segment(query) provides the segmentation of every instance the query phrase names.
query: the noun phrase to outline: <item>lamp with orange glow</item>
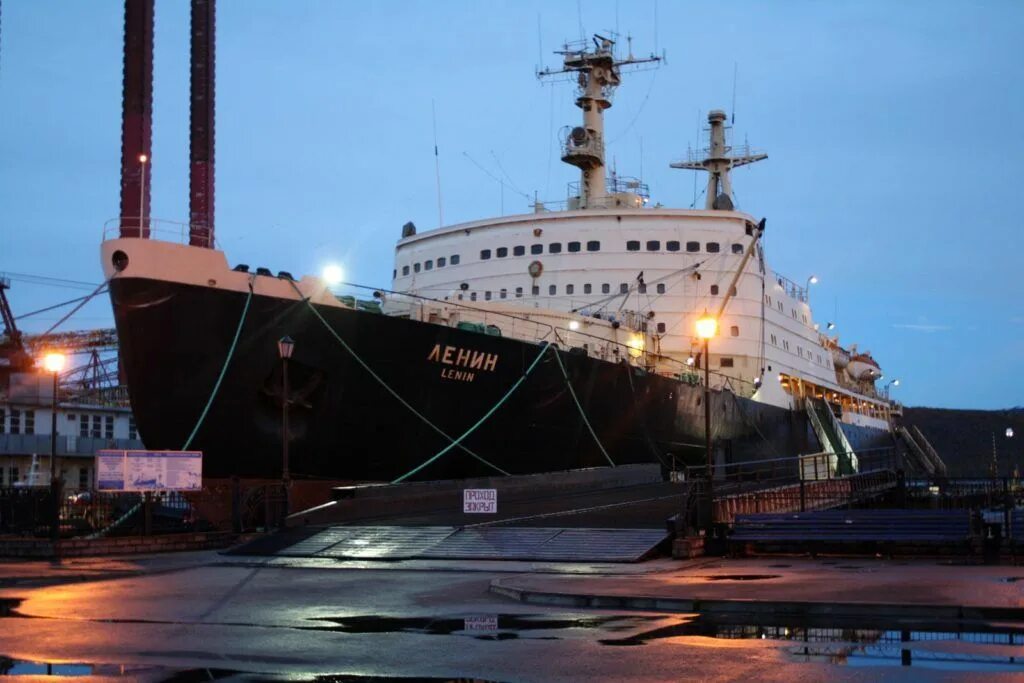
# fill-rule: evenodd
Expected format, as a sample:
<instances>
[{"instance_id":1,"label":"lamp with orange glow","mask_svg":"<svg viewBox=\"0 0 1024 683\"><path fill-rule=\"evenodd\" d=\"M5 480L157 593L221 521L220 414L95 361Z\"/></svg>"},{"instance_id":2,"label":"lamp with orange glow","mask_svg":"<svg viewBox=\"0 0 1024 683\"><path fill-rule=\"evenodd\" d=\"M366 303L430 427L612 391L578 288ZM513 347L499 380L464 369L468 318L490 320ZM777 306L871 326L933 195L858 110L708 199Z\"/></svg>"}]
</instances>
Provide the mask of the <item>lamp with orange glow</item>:
<instances>
[{"instance_id":1,"label":"lamp with orange glow","mask_svg":"<svg viewBox=\"0 0 1024 683\"><path fill-rule=\"evenodd\" d=\"M49 372L56 374L61 372L65 365L65 356L58 352L50 352L45 355L43 359L43 367Z\"/></svg>"},{"instance_id":2,"label":"lamp with orange glow","mask_svg":"<svg viewBox=\"0 0 1024 683\"><path fill-rule=\"evenodd\" d=\"M707 340L716 336L718 328L718 320L711 316L706 315L696 321L696 328L697 336L703 340Z\"/></svg>"}]
</instances>

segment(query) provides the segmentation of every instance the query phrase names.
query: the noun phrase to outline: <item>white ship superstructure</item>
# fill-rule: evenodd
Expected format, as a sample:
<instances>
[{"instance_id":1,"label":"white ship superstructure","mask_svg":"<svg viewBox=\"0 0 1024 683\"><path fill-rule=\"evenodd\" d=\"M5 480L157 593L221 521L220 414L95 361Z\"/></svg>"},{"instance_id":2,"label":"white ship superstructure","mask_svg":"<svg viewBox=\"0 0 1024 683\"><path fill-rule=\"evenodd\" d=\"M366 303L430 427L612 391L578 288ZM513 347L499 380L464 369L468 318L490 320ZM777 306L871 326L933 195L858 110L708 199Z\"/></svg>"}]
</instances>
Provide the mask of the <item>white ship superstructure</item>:
<instances>
[{"instance_id":1,"label":"white ship superstructure","mask_svg":"<svg viewBox=\"0 0 1024 683\"><path fill-rule=\"evenodd\" d=\"M803 412L807 399L825 399L844 423L887 430L893 405L875 390L882 373L869 354L848 352L828 333L832 324L814 319L807 287L769 269L760 240L765 222L735 209L730 173L734 167L766 159L767 155L727 145L725 112L710 111L708 147L671 166L709 173L704 209L672 209L650 204L642 181L605 176L603 117L622 66L657 61L657 57L615 59L613 41L597 36L593 45L563 50L564 66L558 73L577 74L580 83L576 103L583 111L583 124L566 131L561 160L581 169L566 210L550 211L538 203L532 213L464 223L419 233L408 224L397 247L392 290L415 296L411 311L400 296L390 303L391 312L449 325L462 321L494 322L505 336L536 340L550 334L553 325L557 342L607 360L624 344L632 350L619 359L661 374L688 378L709 361L713 386L771 405ZM710 359L702 359L694 322L708 313L718 318L720 332L711 344ZM511 319L538 321L537 326L508 324Z\"/></svg>"}]
</instances>

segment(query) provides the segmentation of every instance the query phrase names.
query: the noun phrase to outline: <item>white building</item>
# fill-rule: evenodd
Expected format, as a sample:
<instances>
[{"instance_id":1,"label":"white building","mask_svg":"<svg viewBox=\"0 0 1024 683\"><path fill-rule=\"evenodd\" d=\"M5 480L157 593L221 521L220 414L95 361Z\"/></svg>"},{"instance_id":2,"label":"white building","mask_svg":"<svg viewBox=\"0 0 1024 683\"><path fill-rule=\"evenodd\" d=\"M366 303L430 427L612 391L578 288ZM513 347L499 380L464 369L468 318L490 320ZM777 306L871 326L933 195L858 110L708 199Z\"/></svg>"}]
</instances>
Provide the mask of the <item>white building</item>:
<instances>
[{"instance_id":1,"label":"white building","mask_svg":"<svg viewBox=\"0 0 1024 683\"><path fill-rule=\"evenodd\" d=\"M50 479L50 463L52 424L52 377L44 374L23 373L12 375L10 386L0 397L0 487L21 486L48 486ZM90 489L94 483L94 459L96 451L102 449L139 449L143 447L138 435L130 409L124 406L59 402L57 408L56 451L67 489Z\"/></svg>"}]
</instances>

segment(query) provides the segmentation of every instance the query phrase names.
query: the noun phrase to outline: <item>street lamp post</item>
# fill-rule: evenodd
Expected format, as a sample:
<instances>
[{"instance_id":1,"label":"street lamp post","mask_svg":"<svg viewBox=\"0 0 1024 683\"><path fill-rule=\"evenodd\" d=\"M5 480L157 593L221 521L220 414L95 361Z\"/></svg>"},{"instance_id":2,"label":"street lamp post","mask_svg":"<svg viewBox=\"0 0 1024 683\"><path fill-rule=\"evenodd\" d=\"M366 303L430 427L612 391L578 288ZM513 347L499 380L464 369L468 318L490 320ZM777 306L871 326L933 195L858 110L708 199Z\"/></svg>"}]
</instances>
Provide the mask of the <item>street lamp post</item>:
<instances>
[{"instance_id":1,"label":"street lamp post","mask_svg":"<svg viewBox=\"0 0 1024 683\"><path fill-rule=\"evenodd\" d=\"M58 382L59 374L65 365L65 358L61 353L51 352L46 355L43 360L44 368L52 374L51 425L50 454L50 487L52 506L50 537L54 543L59 539L60 503L62 484L56 464L57 448L57 408Z\"/></svg>"},{"instance_id":2,"label":"street lamp post","mask_svg":"<svg viewBox=\"0 0 1024 683\"><path fill-rule=\"evenodd\" d=\"M290 473L289 468L289 443L290 439L289 418L290 394L288 375L288 362L293 353L295 342L290 337L284 336L278 342L279 356L282 362L282 482L285 493L285 506L282 524L290 511L289 504Z\"/></svg>"},{"instance_id":3,"label":"street lamp post","mask_svg":"<svg viewBox=\"0 0 1024 683\"><path fill-rule=\"evenodd\" d=\"M813 284L817 284L819 280L816 275L812 275L808 277L806 286L805 287L805 293L806 303L810 304L809 303L809 298L810 286Z\"/></svg>"},{"instance_id":4,"label":"street lamp post","mask_svg":"<svg viewBox=\"0 0 1024 683\"><path fill-rule=\"evenodd\" d=\"M894 387L898 387L900 384L900 380L898 378L888 381L884 387L885 391L885 395L888 399L890 395L890 386Z\"/></svg>"},{"instance_id":5,"label":"street lamp post","mask_svg":"<svg viewBox=\"0 0 1024 683\"><path fill-rule=\"evenodd\" d=\"M718 322L714 317L706 314L696 322L697 335L703 342L702 361L704 365L704 400L705 434L707 490L707 496L709 507L707 522L709 531L713 523L714 502L713 487L713 457L711 432L710 387L710 373L709 340L717 334Z\"/></svg>"},{"instance_id":6,"label":"street lamp post","mask_svg":"<svg viewBox=\"0 0 1024 683\"><path fill-rule=\"evenodd\" d=\"M998 468L997 451L995 431L994 430L991 434L992 442L992 455L991 472L993 477L998 477ZM1011 426L1005 429L1005 437L1009 439L1014 437L1014 431Z\"/></svg>"},{"instance_id":7,"label":"street lamp post","mask_svg":"<svg viewBox=\"0 0 1024 683\"><path fill-rule=\"evenodd\" d=\"M145 154L140 154L139 159L141 170L140 196L139 237L144 237L145 194L146 170L146 164L148 160L148 156Z\"/></svg>"}]
</instances>

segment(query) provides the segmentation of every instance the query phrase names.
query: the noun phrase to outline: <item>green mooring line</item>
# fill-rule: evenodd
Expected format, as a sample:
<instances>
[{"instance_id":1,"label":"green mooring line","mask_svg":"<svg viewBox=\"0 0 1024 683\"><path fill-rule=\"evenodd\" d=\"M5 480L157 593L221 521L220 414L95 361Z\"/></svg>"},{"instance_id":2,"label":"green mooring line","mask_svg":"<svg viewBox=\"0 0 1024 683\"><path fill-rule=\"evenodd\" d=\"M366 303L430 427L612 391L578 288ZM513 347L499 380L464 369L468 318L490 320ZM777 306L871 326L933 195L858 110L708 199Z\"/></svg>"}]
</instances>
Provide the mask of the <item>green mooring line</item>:
<instances>
[{"instance_id":1,"label":"green mooring line","mask_svg":"<svg viewBox=\"0 0 1024 683\"><path fill-rule=\"evenodd\" d=\"M433 430L450 441L452 446L456 445L465 452L477 460L505 476L509 476L510 473L495 465L477 454L464 445L459 443L418 411L385 382L337 333L316 308L314 304L292 283L294 289L310 308L315 316L320 320L328 331L354 359L365 370L387 391L400 403Z\"/></svg>"},{"instance_id":2,"label":"green mooring line","mask_svg":"<svg viewBox=\"0 0 1024 683\"><path fill-rule=\"evenodd\" d=\"M244 325L253 295L253 282L250 278L249 290L235 334L224 363L208 400L194 428L181 449L187 451L203 423L218 392L234 354Z\"/></svg>"},{"instance_id":3,"label":"green mooring line","mask_svg":"<svg viewBox=\"0 0 1024 683\"><path fill-rule=\"evenodd\" d=\"M591 425L579 401L566 370L561 360L558 352L556 351L555 356L565 380L570 393L577 407L583 421L598 447L611 467L616 467Z\"/></svg>"},{"instance_id":4,"label":"green mooring line","mask_svg":"<svg viewBox=\"0 0 1024 683\"><path fill-rule=\"evenodd\" d=\"M457 445L476 430L480 426L514 393L530 374L550 347L551 343L547 341L540 352L522 376L518 378L501 399L493 406L472 426L464 433L434 456L404 475L395 479L390 483L398 483L417 473L437 460Z\"/></svg>"}]
</instances>

